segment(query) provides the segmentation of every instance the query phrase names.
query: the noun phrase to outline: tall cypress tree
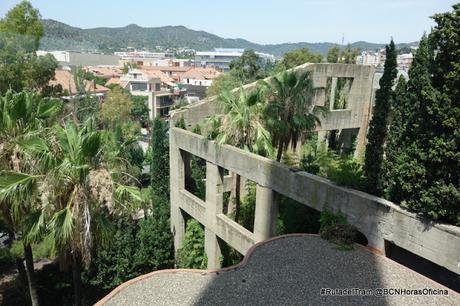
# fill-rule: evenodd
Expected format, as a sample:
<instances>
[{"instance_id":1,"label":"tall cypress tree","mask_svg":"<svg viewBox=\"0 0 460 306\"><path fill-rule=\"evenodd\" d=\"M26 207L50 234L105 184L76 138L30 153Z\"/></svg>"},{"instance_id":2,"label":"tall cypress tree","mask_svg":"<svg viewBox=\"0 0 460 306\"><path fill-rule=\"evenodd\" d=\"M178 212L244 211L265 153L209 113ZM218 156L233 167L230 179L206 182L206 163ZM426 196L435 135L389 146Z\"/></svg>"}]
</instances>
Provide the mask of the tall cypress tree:
<instances>
[{"instance_id":1,"label":"tall cypress tree","mask_svg":"<svg viewBox=\"0 0 460 306\"><path fill-rule=\"evenodd\" d=\"M151 185L153 190L154 202L163 203L169 203L169 144L167 134L167 123L158 117L154 119L151 138L152 153L151 176Z\"/></svg>"},{"instance_id":2,"label":"tall cypress tree","mask_svg":"<svg viewBox=\"0 0 460 306\"><path fill-rule=\"evenodd\" d=\"M389 117L391 100L393 95L392 89L397 73L396 51L394 42L391 40L390 44L386 46L386 60L384 66L384 72L379 82L380 88L376 91L374 111L370 125L368 136L368 143L366 147L364 170L364 174L366 178L366 190L370 193L378 196L382 195L383 188L382 177L382 168L384 145L387 135Z\"/></svg>"},{"instance_id":3,"label":"tall cypress tree","mask_svg":"<svg viewBox=\"0 0 460 306\"><path fill-rule=\"evenodd\" d=\"M438 25L429 37L423 36L409 72L409 80L406 90L399 91L396 100L402 104L396 106L401 114L399 123L392 124L390 128L390 144L386 150L388 161L387 175L389 179L387 192L390 199L401 204L414 211L419 212L432 218L460 224L460 193L459 189L460 157L459 152L460 140L460 106L458 100L458 90L460 71L458 64L459 28L459 7L457 4L455 13L448 13L435 16Z\"/></svg>"}]
</instances>

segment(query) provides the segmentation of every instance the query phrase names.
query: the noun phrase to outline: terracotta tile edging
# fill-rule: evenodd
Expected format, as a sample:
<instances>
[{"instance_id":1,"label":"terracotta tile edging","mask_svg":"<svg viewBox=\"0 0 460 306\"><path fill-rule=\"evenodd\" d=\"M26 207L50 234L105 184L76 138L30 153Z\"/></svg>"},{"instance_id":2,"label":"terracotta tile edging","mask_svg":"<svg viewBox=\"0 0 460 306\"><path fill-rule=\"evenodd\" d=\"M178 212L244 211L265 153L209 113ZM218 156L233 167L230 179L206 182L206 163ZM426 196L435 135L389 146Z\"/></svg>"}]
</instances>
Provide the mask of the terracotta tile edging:
<instances>
[{"instance_id":1,"label":"terracotta tile edging","mask_svg":"<svg viewBox=\"0 0 460 306\"><path fill-rule=\"evenodd\" d=\"M288 234L274 237L254 244L248 251L241 262L237 264L225 268L217 269L167 269L154 271L129 280L121 284L115 288L108 294L95 304L93 306L102 306L122 290L130 285L150 277L165 273L176 273L180 272L197 273L203 273L201 274L227 272L241 268L247 265L252 255L257 248L272 241L294 237L320 237L320 234L296 233L292 234ZM406 269L408 269L416 273L435 285L447 290L448 290L449 294L452 292L456 295L460 295L455 290L448 288L421 274L385 256L381 250L367 246L354 243L358 248L390 261Z\"/></svg>"}]
</instances>

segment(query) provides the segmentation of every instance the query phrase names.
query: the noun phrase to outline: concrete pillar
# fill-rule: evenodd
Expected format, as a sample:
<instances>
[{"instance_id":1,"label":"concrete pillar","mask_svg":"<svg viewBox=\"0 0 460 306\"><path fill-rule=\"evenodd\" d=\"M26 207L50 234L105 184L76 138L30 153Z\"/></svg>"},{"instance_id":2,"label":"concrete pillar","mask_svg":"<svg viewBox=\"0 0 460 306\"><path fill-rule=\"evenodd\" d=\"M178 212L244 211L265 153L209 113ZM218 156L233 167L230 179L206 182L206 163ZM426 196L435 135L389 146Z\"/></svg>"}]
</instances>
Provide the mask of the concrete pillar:
<instances>
[{"instance_id":1,"label":"concrete pillar","mask_svg":"<svg viewBox=\"0 0 460 306\"><path fill-rule=\"evenodd\" d=\"M174 238L174 247L175 253L181 247L185 233L185 221L179 205L181 198L179 192L185 189L185 175L184 158L185 152L183 153L176 145L174 139L174 133L172 129L170 129L170 200L171 228Z\"/></svg>"},{"instance_id":2,"label":"concrete pillar","mask_svg":"<svg viewBox=\"0 0 460 306\"><path fill-rule=\"evenodd\" d=\"M278 206L275 200L275 195L273 190L269 188L257 185L256 194L255 220L254 223L254 238L256 243L267 239L275 235L278 209Z\"/></svg>"},{"instance_id":3,"label":"concrete pillar","mask_svg":"<svg viewBox=\"0 0 460 306\"><path fill-rule=\"evenodd\" d=\"M148 101L149 117L150 120L154 120L154 119L156 116L155 103L153 93L149 93L148 96Z\"/></svg>"},{"instance_id":4,"label":"concrete pillar","mask_svg":"<svg viewBox=\"0 0 460 306\"><path fill-rule=\"evenodd\" d=\"M337 84L337 77L332 77L331 90L329 101L329 109L332 110L334 109L335 95Z\"/></svg>"},{"instance_id":5,"label":"concrete pillar","mask_svg":"<svg viewBox=\"0 0 460 306\"><path fill-rule=\"evenodd\" d=\"M206 207L205 216L212 228L216 228L216 214L223 214L223 196L224 182L223 169L216 165L210 162L206 162ZM217 236L207 227L205 227L205 250L208 260L208 269L214 269L221 267L220 260L221 252Z\"/></svg>"},{"instance_id":6,"label":"concrete pillar","mask_svg":"<svg viewBox=\"0 0 460 306\"><path fill-rule=\"evenodd\" d=\"M210 269L217 269L221 268L221 251L219 243L218 238L210 229L205 227L205 250L207 257L207 268Z\"/></svg>"}]
</instances>

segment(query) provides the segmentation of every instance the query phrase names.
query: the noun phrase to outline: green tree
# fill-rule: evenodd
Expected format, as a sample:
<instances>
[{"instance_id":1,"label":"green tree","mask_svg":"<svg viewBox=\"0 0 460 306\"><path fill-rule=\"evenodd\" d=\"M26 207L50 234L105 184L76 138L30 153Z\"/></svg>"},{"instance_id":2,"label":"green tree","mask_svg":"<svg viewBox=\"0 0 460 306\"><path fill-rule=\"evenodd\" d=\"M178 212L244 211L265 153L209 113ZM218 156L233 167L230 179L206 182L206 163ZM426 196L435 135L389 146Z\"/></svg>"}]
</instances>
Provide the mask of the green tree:
<instances>
[{"instance_id":1,"label":"green tree","mask_svg":"<svg viewBox=\"0 0 460 306\"><path fill-rule=\"evenodd\" d=\"M139 230L136 236L137 246L138 248L135 254L135 261L138 270L144 273L147 273L151 271L172 268L174 267L174 247L173 236L170 229L169 210L169 202L165 199L157 199L152 210L152 214L148 214L140 222ZM159 203L160 200L164 203Z\"/></svg>"},{"instance_id":2,"label":"green tree","mask_svg":"<svg viewBox=\"0 0 460 306\"><path fill-rule=\"evenodd\" d=\"M285 70L307 63L319 63L322 61L322 57L320 54L316 54L312 52L307 48L298 48L300 49L295 49L284 54L282 59L277 65L277 71L281 71Z\"/></svg>"},{"instance_id":3,"label":"green tree","mask_svg":"<svg viewBox=\"0 0 460 306\"><path fill-rule=\"evenodd\" d=\"M342 50L339 57L339 63L350 64L356 64L356 57L359 55L360 51L360 50L356 48L352 48L350 44L348 44L345 49Z\"/></svg>"},{"instance_id":4,"label":"green tree","mask_svg":"<svg viewBox=\"0 0 460 306\"><path fill-rule=\"evenodd\" d=\"M180 268L186 268L205 269L207 266L207 258L204 249L204 230L198 221L190 218L187 223L184 240L183 243L182 248L179 249L177 253L177 266Z\"/></svg>"},{"instance_id":5,"label":"green tree","mask_svg":"<svg viewBox=\"0 0 460 306\"><path fill-rule=\"evenodd\" d=\"M11 88L16 91L20 91L24 88L37 89L43 88L54 76L55 69L58 67L57 61L50 55L43 57L37 57L35 51L38 49L40 40L43 34L43 27L40 14L37 9L33 8L29 1L23 1L10 10L0 22L0 63L0 92L4 92Z\"/></svg>"},{"instance_id":6,"label":"green tree","mask_svg":"<svg viewBox=\"0 0 460 306\"><path fill-rule=\"evenodd\" d=\"M85 284L99 288L107 289L111 289L126 281L143 274L136 266L135 254L140 247L136 238L137 233L139 230L139 226L137 222L129 217L121 216L115 222L115 229L113 233L113 237L110 244L98 247L92 259L89 268L83 274L83 280Z\"/></svg>"},{"instance_id":7,"label":"green tree","mask_svg":"<svg viewBox=\"0 0 460 306\"><path fill-rule=\"evenodd\" d=\"M0 165L2 170L0 174L0 206L3 218L8 223L10 231L23 236L29 294L33 305L38 305L38 296L35 281L31 243L37 240L33 235L29 235L31 231L30 222L40 209L37 204L37 185L20 173L25 172L34 172L35 161L22 153L20 149L23 142L27 140L30 135L40 134L46 126L52 123L58 114L62 105L58 100L43 99L32 93L27 92L15 93L9 91L4 95L0 97ZM23 184L18 184L18 180L24 179ZM19 272L25 269L19 266Z\"/></svg>"},{"instance_id":8,"label":"green tree","mask_svg":"<svg viewBox=\"0 0 460 306\"><path fill-rule=\"evenodd\" d=\"M384 155L384 145L386 141L390 114L390 108L393 97L393 89L394 81L397 75L397 65L396 58L397 56L393 39L386 47L386 60L384 66L384 71L379 83L380 87L375 94L375 104L369 129L365 155L364 172L366 179L366 191L377 196L381 196L383 192L382 170L382 166Z\"/></svg>"},{"instance_id":9,"label":"green tree","mask_svg":"<svg viewBox=\"0 0 460 306\"><path fill-rule=\"evenodd\" d=\"M106 101L101 105L100 115L101 119L109 124L113 129L117 122L124 122L130 118L131 112L133 107L133 103L129 94L125 93L121 88L115 87L107 93Z\"/></svg>"},{"instance_id":10,"label":"green tree","mask_svg":"<svg viewBox=\"0 0 460 306\"><path fill-rule=\"evenodd\" d=\"M287 149L290 143L294 149L299 138L303 133L313 130L320 122L318 115L325 111L324 107L314 105L314 93L313 82L309 72L298 73L293 71L285 71L273 77L269 82L262 82L268 90L268 103L265 109L265 123L273 138L273 145L277 147L277 153L276 160L281 161L283 152Z\"/></svg>"},{"instance_id":11,"label":"green tree","mask_svg":"<svg viewBox=\"0 0 460 306\"><path fill-rule=\"evenodd\" d=\"M262 97L260 89L256 89L249 92L241 88L238 93L225 92L219 96L218 102L222 110L221 114L215 115L208 120L208 129L215 131L210 131L215 137L217 144L230 144L248 151L265 155L269 155L272 150L270 133L265 129L263 122L263 105L261 102ZM240 198L240 183L241 179L240 175L235 174L234 178L235 194L235 219L237 222L239 218Z\"/></svg>"},{"instance_id":12,"label":"green tree","mask_svg":"<svg viewBox=\"0 0 460 306\"><path fill-rule=\"evenodd\" d=\"M264 72L261 65L261 61L259 57L254 50L250 49L245 49L242 55L238 58L234 60L229 64L230 68L240 80L244 83L249 83L258 79L265 77Z\"/></svg>"},{"instance_id":13,"label":"green tree","mask_svg":"<svg viewBox=\"0 0 460 306\"><path fill-rule=\"evenodd\" d=\"M327 55L327 62L330 63L338 63L339 61L340 51L340 47L336 46L329 49Z\"/></svg>"},{"instance_id":14,"label":"green tree","mask_svg":"<svg viewBox=\"0 0 460 306\"><path fill-rule=\"evenodd\" d=\"M217 96L221 94L223 92L232 90L240 87L244 85L242 80L238 78L237 74L233 71L231 71L221 75L214 79L211 85L207 90L207 94L206 92L207 97Z\"/></svg>"},{"instance_id":15,"label":"green tree","mask_svg":"<svg viewBox=\"0 0 460 306\"><path fill-rule=\"evenodd\" d=\"M131 113L132 119L138 122L139 122L142 127L148 127L149 121L149 110L147 104L147 98L142 96L131 96L131 98L133 102Z\"/></svg>"},{"instance_id":16,"label":"green tree","mask_svg":"<svg viewBox=\"0 0 460 306\"><path fill-rule=\"evenodd\" d=\"M34 43L33 47L36 51L39 46L40 40L43 35L43 25L41 22L41 16L38 10L33 7L29 1L24 0L12 9L6 14L4 19L0 20L0 32L11 32L13 33L31 37Z\"/></svg>"},{"instance_id":17,"label":"green tree","mask_svg":"<svg viewBox=\"0 0 460 306\"><path fill-rule=\"evenodd\" d=\"M74 305L81 305L82 296L81 285L81 278L82 266L87 267L90 263L92 252L95 246L108 243L112 233L112 226L108 219L109 215L115 211L119 203L124 203L125 208L129 209L129 204L141 200L139 190L119 183L116 179L117 169L108 169L107 165L112 164L102 150L102 133L96 130L95 121L92 117L80 126L70 121L63 126L55 126L44 139L38 136L32 137L22 144L23 150L33 158L42 175L21 174L22 177L16 178L15 185L23 186L28 182L37 182L41 191L41 206L31 225L35 236L47 230L53 238L56 249L63 264L72 266L74 297Z\"/></svg>"},{"instance_id":18,"label":"green tree","mask_svg":"<svg viewBox=\"0 0 460 306\"><path fill-rule=\"evenodd\" d=\"M158 117L154 119L151 138L152 155L151 174L151 186L153 190L154 200L154 206L157 199L162 203L166 202L169 205L169 143L167 135L168 125L160 118Z\"/></svg>"},{"instance_id":19,"label":"green tree","mask_svg":"<svg viewBox=\"0 0 460 306\"><path fill-rule=\"evenodd\" d=\"M388 187L387 191L390 199L412 210L436 219L444 220L460 225L460 199L459 182L460 164L458 135L460 135L460 109L458 102L460 71L458 60L460 40L460 5L456 4L453 12L435 15L434 19L437 24L429 37L423 36L421 40L409 72L409 80L406 86L400 83L395 104L395 118L390 127L390 144L385 152L389 160L387 166Z\"/></svg>"}]
</instances>

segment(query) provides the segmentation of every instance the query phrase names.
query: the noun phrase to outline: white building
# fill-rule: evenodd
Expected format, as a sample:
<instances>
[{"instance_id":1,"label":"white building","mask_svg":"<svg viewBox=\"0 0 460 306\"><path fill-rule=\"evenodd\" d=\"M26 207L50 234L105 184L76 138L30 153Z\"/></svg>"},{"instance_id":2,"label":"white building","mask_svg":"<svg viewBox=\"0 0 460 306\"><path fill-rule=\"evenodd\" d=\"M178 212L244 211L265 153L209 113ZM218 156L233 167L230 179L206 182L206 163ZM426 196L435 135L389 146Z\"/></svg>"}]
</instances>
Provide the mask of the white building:
<instances>
[{"instance_id":1,"label":"white building","mask_svg":"<svg viewBox=\"0 0 460 306\"><path fill-rule=\"evenodd\" d=\"M139 69L130 69L128 74L123 75L120 79L120 83L123 88L127 88L131 93L132 95L139 96L144 96L148 98L149 118L152 120L159 115L160 116L167 116L172 105L174 104L175 98L178 94L173 88L169 88L165 86L160 77L155 77Z\"/></svg>"},{"instance_id":2,"label":"white building","mask_svg":"<svg viewBox=\"0 0 460 306\"><path fill-rule=\"evenodd\" d=\"M385 59L384 53L383 55L381 51L364 51L360 53L362 54L358 56L357 55L356 63L362 65L369 65L377 67L383 66Z\"/></svg>"},{"instance_id":3,"label":"white building","mask_svg":"<svg viewBox=\"0 0 460 306\"><path fill-rule=\"evenodd\" d=\"M397 62L398 68L404 70L408 70L413 61L413 57L414 58L412 53L408 53L406 54L401 54L397 56Z\"/></svg>"},{"instance_id":4,"label":"white building","mask_svg":"<svg viewBox=\"0 0 460 306\"><path fill-rule=\"evenodd\" d=\"M206 67L211 66L219 68L227 72L229 69L230 62L242 56L244 49L226 48L217 48L213 51L200 51L196 52L196 62L200 64L202 67ZM275 61L275 56L273 55L259 52L255 52L259 57L263 61Z\"/></svg>"}]
</instances>

